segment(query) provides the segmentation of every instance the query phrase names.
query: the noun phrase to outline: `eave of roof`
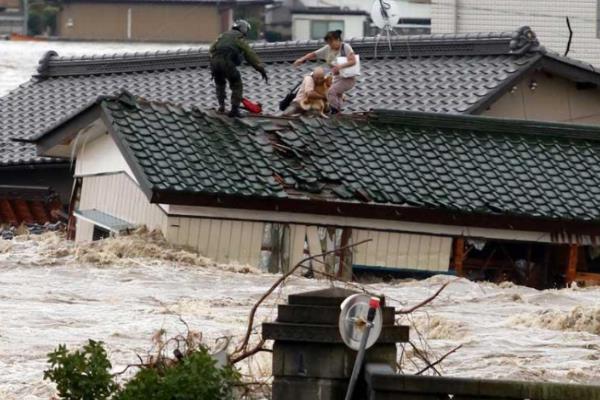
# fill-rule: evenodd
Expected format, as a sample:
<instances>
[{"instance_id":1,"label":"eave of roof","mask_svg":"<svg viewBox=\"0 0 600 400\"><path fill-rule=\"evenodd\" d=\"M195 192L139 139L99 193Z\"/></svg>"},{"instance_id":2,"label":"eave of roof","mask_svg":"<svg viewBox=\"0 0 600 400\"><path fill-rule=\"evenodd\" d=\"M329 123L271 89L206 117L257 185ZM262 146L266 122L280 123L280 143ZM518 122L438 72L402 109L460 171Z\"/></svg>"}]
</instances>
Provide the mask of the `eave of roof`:
<instances>
[{"instance_id":1,"label":"eave of roof","mask_svg":"<svg viewBox=\"0 0 600 400\"><path fill-rule=\"evenodd\" d=\"M585 221L556 218L534 217L525 214L513 213L494 214L476 211L466 212L449 208L432 208L413 206L400 206L392 204L381 204L317 199L285 198L270 198L234 196L219 194L177 192L161 190L152 190L149 197L147 191L143 191L151 203L191 206L297 213L383 220L406 221L441 225L482 227L496 229L547 232L557 235L571 236L588 235L598 241L600 237L600 228L597 221Z\"/></svg>"}]
</instances>

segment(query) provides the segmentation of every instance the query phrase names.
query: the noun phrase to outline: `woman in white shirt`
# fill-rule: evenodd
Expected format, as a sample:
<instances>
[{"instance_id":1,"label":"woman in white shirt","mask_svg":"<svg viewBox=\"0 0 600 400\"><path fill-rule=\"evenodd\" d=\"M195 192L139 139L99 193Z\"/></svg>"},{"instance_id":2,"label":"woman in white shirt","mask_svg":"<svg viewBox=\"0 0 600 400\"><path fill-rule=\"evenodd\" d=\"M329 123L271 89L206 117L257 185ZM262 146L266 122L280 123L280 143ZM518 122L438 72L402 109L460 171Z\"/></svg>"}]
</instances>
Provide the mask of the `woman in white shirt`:
<instances>
[{"instance_id":1,"label":"woman in white shirt","mask_svg":"<svg viewBox=\"0 0 600 400\"><path fill-rule=\"evenodd\" d=\"M341 111L343 106L343 94L355 86L356 82L356 77L344 78L340 76L340 70L355 65L356 61L355 53L350 45L342 41L342 30L338 30L328 32L324 39L327 44L316 51L307 54L294 62L294 66L298 66L309 60L323 59L329 65L334 76L333 83L327 94L329 104L332 114L334 114ZM348 62L341 65L336 64L337 57L345 56Z\"/></svg>"}]
</instances>

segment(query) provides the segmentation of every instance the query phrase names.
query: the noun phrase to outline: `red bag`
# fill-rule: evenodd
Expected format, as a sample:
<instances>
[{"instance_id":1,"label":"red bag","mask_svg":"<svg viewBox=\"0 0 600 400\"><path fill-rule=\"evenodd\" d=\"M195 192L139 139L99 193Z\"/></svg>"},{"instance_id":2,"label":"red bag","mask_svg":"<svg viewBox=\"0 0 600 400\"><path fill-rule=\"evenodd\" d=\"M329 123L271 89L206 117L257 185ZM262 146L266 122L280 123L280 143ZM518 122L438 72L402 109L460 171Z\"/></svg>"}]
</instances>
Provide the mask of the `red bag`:
<instances>
[{"instance_id":1,"label":"red bag","mask_svg":"<svg viewBox=\"0 0 600 400\"><path fill-rule=\"evenodd\" d=\"M243 98L242 103L245 109L249 111L250 113L254 114L258 114L262 113L262 105L259 103L255 103L251 101L246 98Z\"/></svg>"}]
</instances>

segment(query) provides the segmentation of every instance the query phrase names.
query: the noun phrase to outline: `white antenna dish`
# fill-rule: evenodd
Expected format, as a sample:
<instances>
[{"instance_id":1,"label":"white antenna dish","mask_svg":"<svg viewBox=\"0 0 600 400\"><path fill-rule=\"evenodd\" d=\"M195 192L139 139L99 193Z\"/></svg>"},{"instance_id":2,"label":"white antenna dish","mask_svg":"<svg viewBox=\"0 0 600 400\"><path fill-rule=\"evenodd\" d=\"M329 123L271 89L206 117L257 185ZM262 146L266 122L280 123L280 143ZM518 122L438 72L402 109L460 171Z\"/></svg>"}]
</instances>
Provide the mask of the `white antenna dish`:
<instances>
[{"instance_id":1,"label":"white antenna dish","mask_svg":"<svg viewBox=\"0 0 600 400\"><path fill-rule=\"evenodd\" d=\"M392 30L397 23L401 15L399 5L393 0L374 0L372 6L370 16L375 26L382 30L387 31Z\"/></svg>"},{"instance_id":2,"label":"white antenna dish","mask_svg":"<svg viewBox=\"0 0 600 400\"><path fill-rule=\"evenodd\" d=\"M401 12L399 4L393 0L374 0L372 6L371 14L370 15L374 25L378 27L380 31L377 37L375 48L375 58L377 58L377 52L379 41L383 33L387 38L388 46L390 51L392 50L391 35L397 35L397 33L394 29L400 18Z\"/></svg>"},{"instance_id":3,"label":"white antenna dish","mask_svg":"<svg viewBox=\"0 0 600 400\"><path fill-rule=\"evenodd\" d=\"M359 351L363 336L367 329L368 319L371 297L364 294L356 294L348 297L342 302L339 320L339 328L340 334L345 344L350 348L356 351ZM381 333L383 325L382 309L378 307L370 327L370 332L368 335L365 349L370 348L378 339Z\"/></svg>"}]
</instances>

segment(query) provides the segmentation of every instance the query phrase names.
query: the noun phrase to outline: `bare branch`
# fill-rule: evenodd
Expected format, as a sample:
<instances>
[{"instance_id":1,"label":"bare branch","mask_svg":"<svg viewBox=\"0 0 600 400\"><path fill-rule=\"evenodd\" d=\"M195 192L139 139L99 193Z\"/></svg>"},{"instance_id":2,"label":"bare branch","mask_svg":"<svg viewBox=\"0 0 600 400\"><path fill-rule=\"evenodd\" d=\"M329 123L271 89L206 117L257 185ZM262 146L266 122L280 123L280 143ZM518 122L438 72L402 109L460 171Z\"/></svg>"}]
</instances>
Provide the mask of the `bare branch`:
<instances>
[{"instance_id":1,"label":"bare branch","mask_svg":"<svg viewBox=\"0 0 600 400\"><path fill-rule=\"evenodd\" d=\"M450 284L461 278L457 278L455 279L447 282L442 285L433 295L419 303L411 307L406 309L402 309L395 311L395 314L408 314L412 313L418 309L430 303L436 298L437 298L442 291Z\"/></svg>"},{"instance_id":2,"label":"bare branch","mask_svg":"<svg viewBox=\"0 0 600 400\"><path fill-rule=\"evenodd\" d=\"M407 343L409 343L417 355L422 361L426 363L428 367L425 369L432 369L440 376L442 375L441 374L435 367L419 349L410 341Z\"/></svg>"},{"instance_id":3,"label":"bare branch","mask_svg":"<svg viewBox=\"0 0 600 400\"><path fill-rule=\"evenodd\" d=\"M420 375L426 371L431 368L433 368L440 363L446 358L453 353L460 349L463 345L461 344L445 354L439 359L433 363L432 363L423 369L416 373L416 375Z\"/></svg>"},{"instance_id":4,"label":"bare branch","mask_svg":"<svg viewBox=\"0 0 600 400\"><path fill-rule=\"evenodd\" d=\"M231 358L230 360L231 364L235 364L259 352L264 351L271 351L269 350L264 348L265 339L264 338L260 340L260 341L253 349L246 351L239 355Z\"/></svg>"},{"instance_id":5,"label":"bare branch","mask_svg":"<svg viewBox=\"0 0 600 400\"><path fill-rule=\"evenodd\" d=\"M298 263L285 274L275 281L275 282L261 297L252 308L250 313L247 330L244 338L240 346L236 350L233 354L242 353L247 347L252 331L256 312L259 306L271 295L274 290L306 262L333 253L343 250L361 245L372 240L373 239L368 239L319 254L307 257Z\"/></svg>"}]
</instances>

